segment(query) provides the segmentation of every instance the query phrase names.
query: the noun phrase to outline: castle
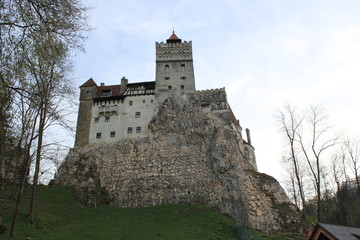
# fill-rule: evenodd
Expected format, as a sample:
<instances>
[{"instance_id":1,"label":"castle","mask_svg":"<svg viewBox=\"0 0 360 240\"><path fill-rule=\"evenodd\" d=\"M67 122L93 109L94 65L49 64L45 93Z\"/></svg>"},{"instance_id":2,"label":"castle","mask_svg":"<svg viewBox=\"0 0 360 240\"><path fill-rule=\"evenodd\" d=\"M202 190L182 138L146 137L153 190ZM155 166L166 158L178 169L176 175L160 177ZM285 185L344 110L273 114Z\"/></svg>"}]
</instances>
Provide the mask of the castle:
<instances>
[{"instance_id":1,"label":"castle","mask_svg":"<svg viewBox=\"0 0 360 240\"><path fill-rule=\"evenodd\" d=\"M150 121L158 111L159 106L171 95L177 95L181 96L185 95L196 94L200 99L203 112L207 114L212 114L220 117L225 120L225 126L233 130L236 134L239 140L239 147L245 154L248 160L256 170L256 164L254 148L251 144L250 131L246 129L247 140L242 139L242 128L232 112L226 96L225 88L209 90L196 91L195 86L195 81L192 50L192 42L183 41L173 32L171 36L164 42L156 43L156 72L155 81L133 83L129 83L125 76L121 80L121 84L107 86L102 82L99 87L92 78L80 86L80 101L75 144L75 147L81 147L87 144L106 143L116 142L123 139L148 137L150 133L148 127Z\"/></svg>"},{"instance_id":2,"label":"castle","mask_svg":"<svg viewBox=\"0 0 360 240\"><path fill-rule=\"evenodd\" d=\"M59 169L59 173L54 180L54 184L75 186L75 194L86 206L95 207L102 203L120 207L145 207L164 204L199 204L211 206L232 216L241 225L264 231L272 231L287 228L299 219L296 208L289 200L279 183L272 177L257 171L254 149L251 143L250 132L246 129L246 141L242 136L242 128L230 108L224 88L210 90L196 91L191 42L182 41L173 33L166 42L156 43L156 81L131 83L123 76L119 85L107 86L103 83L98 86L92 78L80 86L80 102L75 145Z\"/></svg>"}]
</instances>

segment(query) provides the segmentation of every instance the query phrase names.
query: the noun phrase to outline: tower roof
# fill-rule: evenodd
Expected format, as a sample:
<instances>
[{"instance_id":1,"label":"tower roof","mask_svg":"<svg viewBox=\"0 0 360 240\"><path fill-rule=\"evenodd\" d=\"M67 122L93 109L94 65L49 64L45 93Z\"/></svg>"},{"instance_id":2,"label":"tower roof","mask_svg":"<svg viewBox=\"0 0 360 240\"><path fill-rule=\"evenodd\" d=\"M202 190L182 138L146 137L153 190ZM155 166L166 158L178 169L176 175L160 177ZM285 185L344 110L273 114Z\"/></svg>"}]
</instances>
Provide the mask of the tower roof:
<instances>
[{"instance_id":1,"label":"tower roof","mask_svg":"<svg viewBox=\"0 0 360 240\"><path fill-rule=\"evenodd\" d=\"M91 77L89 80L79 87L86 87L93 86L97 86L97 85L93 79Z\"/></svg>"},{"instance_id":2,"label":"tower roof","mask_svg":"<svg viewBox=\"0 0 360 240\"><path fill-rule=\"evenodd\" d=\"M168 38L170 39L167 39L167 43L175 43L180 42L181 44L181 39L178 38L174 31L173 31L172 35Z\"/></svg>"}]
</instances>

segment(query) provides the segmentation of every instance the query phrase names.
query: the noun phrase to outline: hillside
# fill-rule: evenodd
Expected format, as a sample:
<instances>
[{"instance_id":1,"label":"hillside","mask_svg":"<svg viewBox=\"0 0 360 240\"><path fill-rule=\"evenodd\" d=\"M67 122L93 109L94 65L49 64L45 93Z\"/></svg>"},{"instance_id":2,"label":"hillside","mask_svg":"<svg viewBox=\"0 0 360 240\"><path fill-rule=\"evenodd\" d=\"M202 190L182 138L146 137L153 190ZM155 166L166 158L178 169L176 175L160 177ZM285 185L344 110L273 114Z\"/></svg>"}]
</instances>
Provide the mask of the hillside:
<instances>
[{"instance_id":1,"label":"hillside","mask_svg":"<svg viewBox=\"0 0 360 240\"><path fill-rule=\"evenodd\" d=\"M130 209L107 206L101 206L97 208L89 208L84 206L74 199L73 194L73 189L70 187L55 187L40 186L39 191L36 222L35 226L29 225L26 220L26 213L28 208L29 196L29 191L26 191L22 206L16 233L16 239L22 240L28 237L34 240L67 240L71 239L82 240L104 240L111 239L125 240L177 239L188 240L240 239L237 234L236 224L234 220L228 216L219 213L215 210L210 208L196 205L166 205L153 207ZM5 209L6 227L8 228L7 235L10 228L10 219L13 208L13 202L6 199ZM290 238L266 237L263 235L261 239L288 239ZM5 235L0 239L8 239ZM253 239L260 239L254 235Z\"/></svg>"},{"instance_id":2,"label":"hillside","mask_svg":"<svg viewBox=\"0 0 360 240\"><path fill-rule=\"evenodd\" d=\"M193 239L236 239L236 231L235 222L228 216L219 214L215 210L205 207L190 205L170 205L137 209L125 209L108 206L101 206L97 208L88 208L82 205L73 198L72 188L66 187L43 187L39 187L39 197L37 207L37 213L36 224L34 227L26 224L26 212L28 205L29 196L27 191L24 199L17 229L16 239L26 239L27 237L39 240L44 239L48 240L73 239L81 240L98 239ZM5 215L7 222L6 227L10 229L9 221L13 207L11 202L7 200Z\"/></svg>"}]
</instances>

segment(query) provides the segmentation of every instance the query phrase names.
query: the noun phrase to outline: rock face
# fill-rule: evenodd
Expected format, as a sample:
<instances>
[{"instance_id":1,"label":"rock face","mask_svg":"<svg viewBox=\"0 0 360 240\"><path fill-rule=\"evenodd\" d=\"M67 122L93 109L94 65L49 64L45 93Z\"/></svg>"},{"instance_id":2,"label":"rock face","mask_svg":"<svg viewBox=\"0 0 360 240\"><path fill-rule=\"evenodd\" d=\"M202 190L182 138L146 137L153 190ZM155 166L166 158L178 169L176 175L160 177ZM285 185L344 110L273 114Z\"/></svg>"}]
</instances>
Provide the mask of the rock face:
<instances>
[{"instance_id":1,"label":"rock face","mask_svg":"<svg viewBox=\"0 0 360 240\"><path fill-rule=\"evenodd\" d=\"M276 180L270 176L257 172L244 156L239 147L239 140L231 129L225 127L222 119L212 115L204 114L201 108L200 102L195 95L183 97L174 96L167 99L149 125L151 136L137 140L131 139L109 144L88 145L84 147L72 149L59 172L59 176L53 181L57 184L66 185L75 185L77 195L89 206L96 206L99 202L122 207L143 207L164 204L204 204L218 208L222 212L229 214L245 226L264 231L273 231L288 227L292 223L297 220L297 210L289 200L284 191Z\"/></svg>"}]
</instances>

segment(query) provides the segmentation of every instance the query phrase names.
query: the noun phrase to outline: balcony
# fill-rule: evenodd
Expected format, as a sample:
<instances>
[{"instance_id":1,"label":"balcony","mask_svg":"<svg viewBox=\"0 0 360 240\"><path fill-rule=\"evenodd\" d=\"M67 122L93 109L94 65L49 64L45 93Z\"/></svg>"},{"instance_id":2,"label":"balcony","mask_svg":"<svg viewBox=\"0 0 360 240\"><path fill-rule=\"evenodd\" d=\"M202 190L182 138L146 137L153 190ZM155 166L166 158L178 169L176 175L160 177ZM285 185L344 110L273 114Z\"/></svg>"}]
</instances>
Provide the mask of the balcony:
<instances>
[{"instance_id":1,"label":"balcony","mask_svg":"<svg viewBox=\"0 0 360 240\"><path fill-rule=\"evenodd\" d=\"M102 106L98 108L98 114L101 115L108 115L117 114L117 105L113 105L115 106Z\"/></svg>"}]
</instances>

